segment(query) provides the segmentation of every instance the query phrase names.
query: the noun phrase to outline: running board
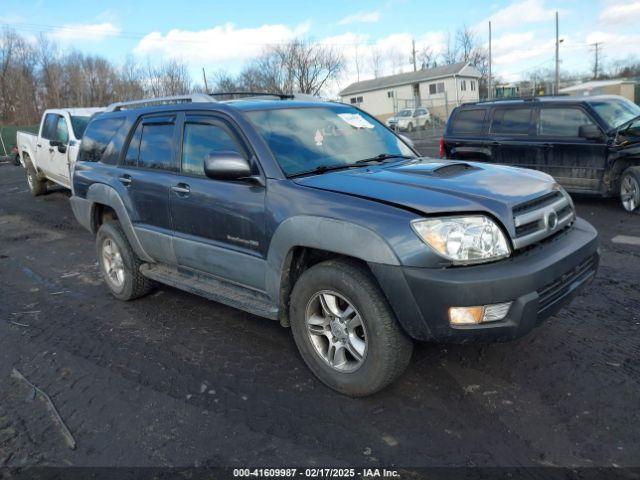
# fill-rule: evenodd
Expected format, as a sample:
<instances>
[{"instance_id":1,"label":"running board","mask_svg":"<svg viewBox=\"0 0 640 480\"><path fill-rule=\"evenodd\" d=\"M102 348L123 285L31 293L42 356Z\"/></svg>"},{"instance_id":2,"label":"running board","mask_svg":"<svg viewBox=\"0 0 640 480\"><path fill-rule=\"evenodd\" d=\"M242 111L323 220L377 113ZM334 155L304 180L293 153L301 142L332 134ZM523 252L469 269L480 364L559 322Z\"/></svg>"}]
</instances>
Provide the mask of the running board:
<instances>
[{"instance_id":1,"label":"running board","mask_svg":"<svg viewBox=\"0 0 640 480\"><path fill-rule=\"evenodd\" d=\"M218 279L210 275L188 269L171 267L166 265L145 263L140 267L140 271L145 277L206 298L256 315L274 320L278 320L278 309L271 303L266 295L257 291Z\"/></svg>"}]
</instances>

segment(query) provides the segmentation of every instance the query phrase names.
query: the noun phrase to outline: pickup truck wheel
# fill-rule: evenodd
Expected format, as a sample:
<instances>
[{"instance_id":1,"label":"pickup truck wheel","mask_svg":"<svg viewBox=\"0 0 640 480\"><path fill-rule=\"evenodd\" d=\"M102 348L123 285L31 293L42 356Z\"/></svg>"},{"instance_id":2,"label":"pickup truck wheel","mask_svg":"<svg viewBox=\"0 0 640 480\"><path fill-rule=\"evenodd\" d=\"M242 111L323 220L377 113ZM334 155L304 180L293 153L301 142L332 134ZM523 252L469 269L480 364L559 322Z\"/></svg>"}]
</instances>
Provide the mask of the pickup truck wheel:
<instances>
[{"instance_id":1,"label":"pickup truck wheel","mask_svg":"<svg viewBox=\"0 0 640 480\"><path fill-rule=\"evenodd\" d=\"M358 264L342 261L329 260L318 264L303 273L296 283L291 295L291 325L294 339L305 363L322 382L333 389L350 396L364 396L372 394L386 387L404 372L411 358L413 343L402 330L384 296L370 274Z\"/></svg>"},{"instance_id":2,"label":"pickup truck wheel","mask_svg":"<svg viewBox=\"0 0 640 480\"><path fill-rule=\"evenodd\" d=\"M115 222L106 222L99 228L96 238L96 246L99 266L106 283L113 296L124 301L132 300L145 295L153 288L153 282L140 273L140 267L142 263L131 247L119 223Z\"/></svg>"},{"instance_id":3,"label":"pickup truck wheel","mask_svg":"<svg viewBox=\"0 0 640 480\"><path fill-rule=\"evenodd\" d=\"M637 210L640 205L640 167L629 167L624 172L621 178L620 189L620 195L622 206L626 211L631 212Z\"/></svg>"},{"instance_id":4,"label":"pickup truck wheel","mask_svg":"<svg viewBox=\"0 0 640 480\"><path fill-rule=\"evenodd\" d=\"M30 191L33 196L38 196L43 194L47 192L46 180L40 180L36 172L32 166L28 164L26 171L26 175L27 181Z\"/></svg>"}]
</instances>

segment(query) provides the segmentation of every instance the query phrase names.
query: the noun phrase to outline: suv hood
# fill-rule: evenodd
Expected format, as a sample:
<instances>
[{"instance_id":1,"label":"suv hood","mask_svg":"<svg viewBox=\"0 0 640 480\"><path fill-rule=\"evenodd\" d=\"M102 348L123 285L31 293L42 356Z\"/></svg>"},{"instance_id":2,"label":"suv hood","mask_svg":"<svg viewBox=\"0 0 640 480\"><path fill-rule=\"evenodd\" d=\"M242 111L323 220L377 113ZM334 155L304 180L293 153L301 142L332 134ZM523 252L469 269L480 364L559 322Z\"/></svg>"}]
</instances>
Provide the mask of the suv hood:
<instances>
[{"instance_id":1,"label":"suv hood","mask_svg":"<svg viewBox=\"0 0 640 480\"><path fill-rule=\"evenodd\" d=\"M509 226L512 207L542 195L554 189L556 184L551 176L532 170L483 163L437 160L421 158L406 162L338 171L298 178L294 180L299 185L326 190L378 201L425 214L475 212L488 211Z\"/></svg>"}]
</instances>

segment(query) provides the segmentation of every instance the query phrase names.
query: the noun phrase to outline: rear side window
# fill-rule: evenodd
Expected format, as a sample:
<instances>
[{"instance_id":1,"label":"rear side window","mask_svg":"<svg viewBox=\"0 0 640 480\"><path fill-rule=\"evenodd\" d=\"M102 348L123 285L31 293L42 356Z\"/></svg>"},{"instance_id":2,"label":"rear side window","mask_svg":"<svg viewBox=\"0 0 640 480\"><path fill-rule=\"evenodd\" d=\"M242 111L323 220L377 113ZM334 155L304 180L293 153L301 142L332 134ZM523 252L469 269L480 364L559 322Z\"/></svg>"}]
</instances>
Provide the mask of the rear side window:
<instances>
[{"instance_id":1,"label":"rear side window","mask_svg":"<svg viewBox=\"0 0 640 480\"><path fill-rule=\"evenodd\" d=\"M545 136L568 137L579 137L579 130L580 126L593 124L593 122L583 111L578 108L542 108L540 111L539 128L539 136Z\"/></svg>"},{"instance_id":2,"label":"rear side window","mask_svg":"<svg viewBox=\"0 0 640 480\"><path fill-rule=\"evenodd\" d=\"M123 117L112 118L96 119L89 123L84 133L81 143L78 161L90 161L94 162L101 161L103 157L107 157L117 153L113 144L113 140L124 121Z\"/></svg>"},{"instance_id":3,"label":"rear side window","mask_svg":"<svg viewBox=\"0 0 640 480\"><path fill-rule=\"evenodd\" d=\"M452 120L451 129L451 134L477 134L482 133L483 126L485 115L485 109L472 109L470 110L462 110L458 112Z\"/></svg>"},{"instance_id":4,"label":"rear side window","mask_svg":"<svg viewBox=\"0 0 640 480\"><path fill-rule=\"evenodd\" d=\"M185 124L184 131L182 157L182 172L184 173L204 176L204 161L207 155L212 152L231 151L244 155L240 147L227 130L220 125L205 123L196 123L190 122Z\"/></svg>"},{"instance_id":5,"label":"rear side window","mask_svg":"<svg viewBox=\"0 0 640 480\"><path fill-rule=\"evenodd\" d=\"M491 133L514 134L528 134L530 129L532 112L532 108L511 108L507 109L495 109L491 126Z\"/></svg>"},{"instance_id":6,"label":"rear side window","mask_svg":"<svg viewBox=\"0 0 640 480\"><path fill-rule=\"evenodd\" d=\"M145 168L173 171L177 171L173 158L174 123L143 123L141 135L138 162L138 167Z\"/></svg>"}]
</instances>

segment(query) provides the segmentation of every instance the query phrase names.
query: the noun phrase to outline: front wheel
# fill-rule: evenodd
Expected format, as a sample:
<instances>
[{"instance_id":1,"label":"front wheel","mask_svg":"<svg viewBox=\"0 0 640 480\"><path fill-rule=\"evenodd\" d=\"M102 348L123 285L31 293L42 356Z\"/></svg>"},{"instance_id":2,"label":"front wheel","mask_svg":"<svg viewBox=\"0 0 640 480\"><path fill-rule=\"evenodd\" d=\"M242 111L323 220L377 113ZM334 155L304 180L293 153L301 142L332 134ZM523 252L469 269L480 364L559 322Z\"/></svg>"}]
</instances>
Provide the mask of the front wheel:
<instances>
[{"instance_id":1,"label":"front wheel","mask_svg":"<svg viewBox=\"0 0 640 480\"><path fill-rule=\"evenodd\" d=\"M412 123L409 123L407 127L407 132L413 132L414 128Z\"/></svg>"},{"instance_id":2,"label":"front wheel","mask_svg":"<svg viewBox=\"0 0 640 480\"><path fill-rule=\"evenodd\" d=\"M358 264L345 261L329 260L316 265L304 272L295 284L291 297L291 325L294 339L305 363L320 380L333 389L350 396L366 396L381 390L401 375L407 367L412 353L413 343L402 330L385 298L369 272Z\"/></svg>"},{"instance_id":3,"label":"front wheel","mask_svg":"<svg viewBox=\"0 0 640 480\"><path fill-rule=\"evenodd\" d=\"M640 205L640 167L628 167L623 173L620 184L620 197L623 208L627 211L630 212L637 210Z\"/></svg>"}]
</instances>

